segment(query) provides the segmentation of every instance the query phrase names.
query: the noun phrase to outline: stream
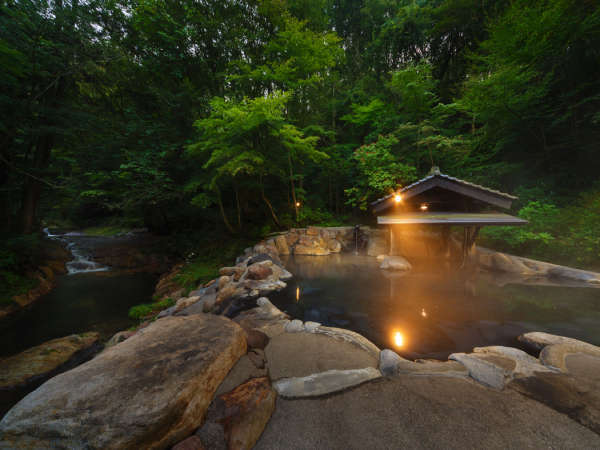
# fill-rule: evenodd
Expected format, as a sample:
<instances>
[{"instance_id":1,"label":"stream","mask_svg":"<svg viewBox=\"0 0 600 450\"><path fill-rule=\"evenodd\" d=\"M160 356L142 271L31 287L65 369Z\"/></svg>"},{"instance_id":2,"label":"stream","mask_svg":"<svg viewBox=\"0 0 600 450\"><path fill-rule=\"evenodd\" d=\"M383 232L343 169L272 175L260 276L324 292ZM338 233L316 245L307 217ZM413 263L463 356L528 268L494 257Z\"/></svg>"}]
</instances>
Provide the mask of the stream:
<instances>
[{"instance_id":1,"label":"stream","mask_svg":"<svg viewBox=\"0 0 600 450\"><path fill-rule=\"evenodd\" d=\"M72 253L73 259L66 264L68 273L57 277L56 287L49 293L35 301L32 305L0 322L0 357L8 356L55 338L88 331L98 331L102 340L108 340L114 333L128 328L136 323L127 316L131 306L151 301L157 276L146 273L124 273L93 261L91 254L93 249L99 246L117 245L128 241L128 236L110 237L93 237L77 233L54 234L46 229L46 233L50 239L61 241Z\"/></svg>"}]
</instances>

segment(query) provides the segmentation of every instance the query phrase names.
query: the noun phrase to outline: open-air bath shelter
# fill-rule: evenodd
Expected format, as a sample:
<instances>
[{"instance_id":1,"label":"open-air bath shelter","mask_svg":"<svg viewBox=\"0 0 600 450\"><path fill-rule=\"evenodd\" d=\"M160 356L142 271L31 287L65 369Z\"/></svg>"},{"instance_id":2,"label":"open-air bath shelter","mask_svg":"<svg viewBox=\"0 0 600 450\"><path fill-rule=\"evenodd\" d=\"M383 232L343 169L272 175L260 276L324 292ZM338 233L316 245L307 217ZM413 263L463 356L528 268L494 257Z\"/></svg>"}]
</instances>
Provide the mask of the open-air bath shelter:
<instances>
[{"instance_id":1,"label":"open-air bath shelter","mask_svg":"<svg viewBox=\"0 0 600 450\"><path fill-rule=\"evenodd\" d=\"M508 214L502 211L507 210L518 197L440 173L440 169L434 166L428 176L397 191L375 201L371 205L377 216L377 223L381 225L389 225L390 235L390 254L407 256L417 237L434 236L437 243L435 250L429 250L442 254L450 254L451 227L462 227L462 263L467 259L483 226L515 226L527 224L526 220ZM415 229L419 230L419 234L414 233Z\"/></svg>"}]
</instances>

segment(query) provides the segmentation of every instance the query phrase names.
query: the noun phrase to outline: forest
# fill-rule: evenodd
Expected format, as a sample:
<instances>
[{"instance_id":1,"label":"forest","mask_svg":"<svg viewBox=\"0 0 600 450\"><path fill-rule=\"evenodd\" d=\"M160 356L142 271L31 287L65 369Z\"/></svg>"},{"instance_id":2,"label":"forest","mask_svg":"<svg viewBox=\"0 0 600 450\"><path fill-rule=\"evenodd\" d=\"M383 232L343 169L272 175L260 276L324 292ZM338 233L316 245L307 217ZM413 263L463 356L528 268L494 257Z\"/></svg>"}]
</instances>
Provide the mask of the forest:
<instances>
[{"instance_id":1,"label":"forest","mask_svg":"<svg viewBox=\"0 0 600 450\"><path fill-rule=\"evenodd\" d=\"M600 268L600 3L593 0L1 0L0 9L0 209L3 243L0 249L0 270L5 284L18 283L13 275L28 263L42 228L118 230L145 227L156 233L173 236L182 252L201 251L206 238L244 239L300 225L373 224L369 202L427 174L434 164L448 174L520 196L512 212L531 221L527 227L496 229L483 234L483 242L498 249L588 268Z\"/></svg>"}]
</instances>

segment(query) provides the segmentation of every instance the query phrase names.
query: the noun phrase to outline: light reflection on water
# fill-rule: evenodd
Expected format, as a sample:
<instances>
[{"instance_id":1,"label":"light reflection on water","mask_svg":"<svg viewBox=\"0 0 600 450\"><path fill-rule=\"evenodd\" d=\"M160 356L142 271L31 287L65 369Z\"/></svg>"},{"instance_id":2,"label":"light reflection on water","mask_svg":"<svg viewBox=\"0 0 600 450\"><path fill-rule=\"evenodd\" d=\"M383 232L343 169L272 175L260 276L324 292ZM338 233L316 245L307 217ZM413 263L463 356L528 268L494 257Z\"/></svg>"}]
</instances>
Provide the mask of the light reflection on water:
<instances>
[{"instance_id":1,"label":"light reflection on water","mask_svg":"<svg viewBox=\"0 0 600 450\"><path fill-rule=\"evenodd\" d=\"M464 274L426 265L407 274L381 271L375 258L358 255L345 254L318 257L292 256L283 263L296 277L288 283L288 289L270 297L274 304L296 318L351 329L364 335L382 348L392 348L407 358L445 358L452 352L472 350L474 346L497 345L520 346L515 337L527 331L545 331L581 339L596 344L600 344L600 289L560 285L548 285L548 280L527 280L495 274ZM396 331L401 333L402 345L397 345Z\"/></svg>"}]
</instances>

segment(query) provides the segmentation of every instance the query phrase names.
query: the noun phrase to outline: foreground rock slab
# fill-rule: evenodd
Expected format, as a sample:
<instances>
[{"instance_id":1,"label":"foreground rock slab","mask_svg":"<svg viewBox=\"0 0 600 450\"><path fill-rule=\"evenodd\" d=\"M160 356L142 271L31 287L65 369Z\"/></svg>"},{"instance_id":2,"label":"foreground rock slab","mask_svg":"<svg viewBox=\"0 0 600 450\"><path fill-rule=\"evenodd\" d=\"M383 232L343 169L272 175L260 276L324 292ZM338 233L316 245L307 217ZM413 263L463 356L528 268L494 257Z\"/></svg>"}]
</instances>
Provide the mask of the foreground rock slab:
<instances>
[{"instance_id":1,"label":"foreground rock slab","mask_svg":"<svg viewBox=\"0 0 600 450\"><path fill-rule=\"evenodd\" d=\"M600 448L600 437L566 416L511 390L498 391L486 388L467 379L440 377L405 376L396 378L382 378L340 393L321 398L289 400L279 397L275 412L254 449L302 449L313 448L358 449L403 448L450 449L481 448L489 449L554 448Z\"/></svg>"},{"instance_id":2,"label":"foreground rock slab","mask_svg":"<svg viewBox=\"0 0 600 450\"><path fill-rule=\"evenodd\" d=\"M166 317L153 323L122 343L106 350L94 359L70 371L54 377L26 397L8 412L0 423L0 448L166 448L189 436L200 424L218 386L235 363L247 351L244 331L233 322L225 318L200 314L186 317Z\"/></svg>"}]
</instances>

